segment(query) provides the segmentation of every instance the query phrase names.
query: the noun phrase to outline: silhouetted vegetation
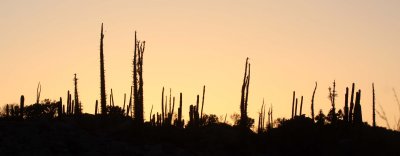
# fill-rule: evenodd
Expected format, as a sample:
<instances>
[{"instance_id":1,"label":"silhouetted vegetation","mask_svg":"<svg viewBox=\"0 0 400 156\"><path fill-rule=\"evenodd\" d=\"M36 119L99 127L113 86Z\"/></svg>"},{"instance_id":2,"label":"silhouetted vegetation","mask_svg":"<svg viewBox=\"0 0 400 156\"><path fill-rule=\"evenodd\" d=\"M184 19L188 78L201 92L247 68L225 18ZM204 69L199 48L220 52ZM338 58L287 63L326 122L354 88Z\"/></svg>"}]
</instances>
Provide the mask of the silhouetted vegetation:
<instances>
[{"instance_id":1,"label":"silhouetted vegetation","mask_svg":"<svg viewBox=\"0 0 400 156\"><path fill-rule=\"evenodd\" d=\"M149 116L149 121L145 122L143 110L144 106L143 85L143 55L145 48L145 42L138 41L135 33L135 37L133 61L133 82L127 105L125 93L123 107L114 104L114 95L111 89L109 106L106 99L103 41L104 37L102 23L100 38L100 113L97 99L95 104L94 115L82 112L83 107L78 95L78 81L76 73L74 77L74 99L67 90L67 100L63 103L61 96L59 101L47 99L40 101L41 85L39 81L37 88L36 103L29 105L25 105L25 96L21 95L19 104L6 104L1 111L0 120L0 150L2 155L169 155L362 155L366 154L399 155L397 148L400 144L400 133L377 126L375 119L375 89L372 83L372 91L373 95L372 104L373 122L371 126L364 122L362 116L361 90L357 90L354 100L355 83L352 84L351 96L349 100L349 88L346 87L345 99L343 111L337 103L336 81L333 82L333 86L328 88L329 92L328 98L332 107L326 115L321 109L314 118L314 99L317 88L317 81L312 95L310 118L303 109L303 96L298 99L293 90L291 119L281 118L274 120L272 103L267 109L264 99L258 113L258 125L251 131L255 121L247 114L250 80L250 61L246 57L245 70L241 88L240 107L240 114L236 113L230 115L233 121L232 125L228 124L226 120L228 114L220 116L204 113L205 95L206 85L203 86L201 102L199 93L196 97L196 103L184 106L189 108L189 112L183 112L183 94L179 92L179 106L175 115L175 99L170 88L169 97L165 93L163 86L161 96L161 112L154 113L152 104ZM380 117L385 118L389 128L386 116L382 108L382 113L376 111ZM190 116L186 124L182 115L186 113Z\"/></svg>"},{"instance_id":2,"label":"silhouetted vegetation","mask_svg":"<svg viewBox=\"0 0 400 156\"><path fill-rule=\"evenodd\" d=\"M134 112L134 118L137 124L143 124L144 120L143 115L143 64L143 55L145 48L145 41L141 42L137 40L136 31L135 32L135 43L134 47L133 68L133 82Z\"/></svg>"},{"instance_id":3,"label":"silhouetted vegetation","mask_svg":"<svg viewBox=\"0 0 400 156\"><path fill-rule=\"evenodd\" d=\"M105 81L105 77L104 60L103 43L104 36L103 31L103 22L101 26L100 43L100 90L101 100L100 98L101 106L101 113L102 115L106 115L107 111L106 106L107 106L106 101L106 94Z\"/></svg>"},{"instance_id":4,"label":"silhouetted vegetation","mask_svg":"<svg viewBox=\"0 0 400 156\"><path fill-rule=\"evenodd\" d=\"M247 115L248 97L250 81L250 64L248 61L249 58L246 59L246 60L244 76L243 81L241 93L240 113L240 117L239 126L244 129L247 128L249 128L249 120Z\"/></svg>"}]
</instances>

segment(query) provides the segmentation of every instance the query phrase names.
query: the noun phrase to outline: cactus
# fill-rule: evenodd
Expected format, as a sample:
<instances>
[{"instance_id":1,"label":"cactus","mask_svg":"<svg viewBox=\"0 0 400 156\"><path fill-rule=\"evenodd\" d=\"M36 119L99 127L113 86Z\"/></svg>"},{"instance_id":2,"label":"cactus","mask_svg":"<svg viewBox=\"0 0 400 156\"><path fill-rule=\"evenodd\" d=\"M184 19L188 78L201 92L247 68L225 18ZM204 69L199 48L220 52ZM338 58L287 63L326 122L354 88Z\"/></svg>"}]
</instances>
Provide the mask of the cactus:
<instances>
[{"instance_id":1,"label":"cactus","mask_svg":"<svg viewBox=\"0 0 400 156\"><path fill-rule=\"evenodd\" d=\"M191 126L195 125L194 124L194 106L192 105L190 105L189 110L189 121L188 125Z\"/></svg>"},{"instance_id":2,"label":"cactus","mask_svg":"<svg viewBox=\"0 0 400 156\"><path fill-rule=\"evenodd\" d=\"M349 121L349 115L348 100L348 95L349 89L350 88L346 87L345 99L344 114L344 121L347 122Z\"/></svg>"},{"instance_id":3,"label":"cactus","mask_svg":"<svg viewBox=\"0 0 400 156\"><path fill-rule=\"evenodd\" d=\"M171 118L171 120L174 113L175 103L175 97L173 97L173 102L172 107Z\"/></svg>"},{"instance_id":4,"label":"cactus","mask_svg":"<svg viewBox=\"0 0 400 156\"><path fill-rule=\"evenodd\" d=\"M268 110L268 121L267 130L269 130L273 128L273 124L272 111L272 105Z\"/></svg>"},{"instance_id":5,"label":"cactus","mask_svg":"<svg viewBox=\"0 0 400 156\"><path fill-rule=\"evenodd\" d=\"M170 114L172 110L171 111L172 105L172 100L171 96L172 92L172 90L170 87L169 101L169 106L168 113L167 114L169 115L167 115L169 119Z\"/></svg>"},{"instance_id":6,"label":"cactus","mask_svg":"<svg viewBox=\"0 0 400 156\"><path fill-rule=\"evenodd\" d=\"M258 127L257 130L258 128L258 133L261 133L263 130L263 115L264 117L263 113L264 101L263 99L263 103L260 110L259 115L259 120Z\"/></svg>"},{"instance_id":7,"label":"cactus","mask_svg":"<svg viewBox=\"0 0 400 156\"><path fill-rule=\"evenodd\" d=\"M204 104L205 90L205 86L204 84L203 89L202 101L201 114L200 119L203 120L203 110Z\"/></svg>"},{"instance_id":8,"label":"cactus","mask_svg":"<svg viewBox=\"0 0 400 156\"><path fill-rule=\"evenodd\" d=\"M71 105L70 107L70 102L71 98L70 100L71 96L70 98L70 93L68 89L67 96L67 115L70 115Z\"/></svg>"},{"instance_id":9,"label":"cactus","mask_svg":"<svg viewBox=\"0 0 400 156\"><path fill-rule=\"evenodd\" d=\"M10 109L11 107L10 113L11 117L14 117L15 116L15 112L14 107L12 104L11 106Z\"/></svg>"},{"instance_id":10,"label":"cactus","mask_svg":"<svg viewBox=\"0 0 400 156\"><path fill-rule=\"evenodd\" d=\"M273 128L273 124L274 126L273 121L273 107L271 103L270 114L270 116L271 120L270 118L271 123L270 124L270 128Z\"/></svg>"},{"instance_id":11,"label":"cactus","mask_svg":"<svg viewBox=\"0 0 400 156\"><path fill-rule=\"evenodd\" d=\"M24 109L24 102L25 100L24 95L21 95L20 100L20 113L19 111L20 115L20 118L23 119L23 117L24 113L23 115Z\"/></svg>"},{"instance_id":12,"label":"cactus","mask_svg":"<svg viewBox=\"0 0 400 156\"><path fill-rule=\"evenodd\" d=\"M183 123L182 120L182 93L180 93L180 102L178 110L178 115L177 124L176 122L177 127L182 128L183 128L184 121Z\"/></svg>"},{"instance_id":13,"label":"cactus","mask_svg":"<svg viewBox=\"0 0 400 156\"><path fill-rule=\"evenodd\" d=\"M264 126L265 120L265 109L264 98L262 104L259 114L259 118L258 129L258 133L262 133L264 130L265 124ZM270 119L269 117L268 120Z\"/></svg>"},{"instance_id":14,"label":"cactus","mask_svg":"<svg viewBox=\"0 0 400 156\"><path fill-rule=\"evenodd\" d=\"M57 108L58 117L62 117L63 115L63 110L62 99L60 96L60 99L58 103L58 110Z\"/></svg>"},{"instance_id":15,"label":"cactus","mask_svg":"<svg viewBox=\"0 0 400 156\"><path fill-rule=\"evenodd\" d=\"M350 101L350 105L349 116L349 123L353 123L353 116L354 118L353 114L354 110L353 112L354 106L354 97L355 83L352 83L352 89Z\"/></svg>"},{"instance_id":16,"label":"cactus","mask_svg":"<svg viewBox=\"0 0 400 156\"><path fill-rule=\"evenodd\" d=\"M36 104L39 104L40 97L41 91L41 84L39 81L37 88L37 93Z\"/></svg>"},{"instance_id":17,"label":"cactus","mask_svg":"<svg viewBox=\"0 0 400 156\"><path fill-rule=\"evenodd\" d=\"M295 103L295 98L296 100L295 95L295 91L293 91L293 95L292 104L292 110L291 119L292 117L292 120L295 115L294 111Z\"/></svg>"},{"instance_id":18,"label":"cactus","mask_svg":"<svg viewBox=\"0 0 400 156\"><path fill-rule=\"evenodd\" d=\"M298 106L297 108L298 104L298 98L296 98L295 103L295 111L294 115L296 118L297 114L297 110Z\"/></svg>"},{"instance_id":19,"label":"cactus","mask_svg":"<svg viewBox=\"0 0 400 156\"><path fill-rule=\"evenodd\" d=\"M74 110L75 105L73 104L74 102L74 100L72 100L71 105L71 114L72 116L75 112L75 108Z\"/></svg>"},{"instance_id":20,"label":"cactus","mask_svg":"<svg viewBox=\"0 0 400 156\"><path fill-rule=\"evenodd\" d=\"M152 118L153 105L152 105L150 113L150 118L149 116L150 123Z\"/></svg>"},{"instance_id":21,"label":"cactus","mask_svg":"<svg viewBox=\"0 0 400 156\"><path fill-rule=\"evenodd\" d=\"M373 109L372 107L373 111L373 115L372 113L373 119L373 127L376 127L375 112L375 94L374 83L372 83L373 98Z\"/></svg>"},{"instance_id":22,"label":"cactus","mask_svg":"<svg viewBox=\"0 0 400 156\"><path fill-rule=\"evenodd\" d=\"M104 35L103 32L103 22L101 25L100 43L100 79L101 83L100 81L101 99L100 101L101 105L101 113L102 115L106 115L107 113L106 96L105 79L104 59L103 44Z\"/></svg>"},{"instance_id":23,"label":"cactus","mask_svg":"<svg viewBox=\"0 0 400 156\"><path fill-rule=\"evenodd\" d=\"M143 124L144 120L143 115L143 64L143 55L145 48L145 41L141 42L137 40L137 34L135 30L134 56L133 59L133 88L134 102L134 119L137 124Z\"/></svg>"},{"instance_id":24,"label":"cactus","mask_svg":"<svg viewBox=\"0 0 400 156\"><path fill-rule=\"evenodd\" d=\"M197 97L195 109L194 113L196 113L194 115L195 119L194 117L195 121L195 125L198 126L200 122L199 117L199 111L198 113L199 109L199 95L197 95Z\"/></svg>"},{"instance_id":25,"label":"cactus","mask_svg":"<svg viewBox=\"0 0 400 156\"><path fill-rule=\"evenodd\" d=\"M162 91L161 106L162 109L160 110L162 110L160 122L162 125L164 121L164 88L163 86Z\"/></svg>"},{"instance_id":26,"label":"cactus","mask_svg":"<svg viewBox=\"0 0 400 156\"><path fill-rule=\"evenodd\" d=\"M122 109L123 113L125 113L125 109L126 101L126 93L124 93L124 103Z\"/></svg>"},{"instance_id":27,"label":"cactus","mask_svg":"<svg viewBox=\"0 0 400 156\"><path fill-rule=\"evenodd\" d=\"M300 109L299 115L302 116L302 112L303 100L303 96L301 96Z\"/></svg>"},{"instance_id":28,"label":"cactus","mask_svg":"<svg viewBox=\"0 0 400 156\"><path fill-rule=\"evenodd\" d=\"M96 100L95 107L95 115L99 114L98 113L98 100Z\"/></svg>"},{"instance_id":29,"label":"cactus","mask_svg":"<svg viewBox=\"0 0 400 156\"><path fill-rule=\"evenodd\" d=\"M129 116L130 111L132 107L132 96L133 86L129 87L131 88L130 95L129 104L127 110L126 116Z\"/></svg>"},{"instance_id":30,"label":"cactus","mask_svg":"<svg viewBox=\"0 0 400 156\"><path fill-rule=\"evenodd\" d=\"M114 107L115 105L114 104L114 100L112 88L111 87L110 101L110 106Z\"/></svg>"},{"instance_id":31,"label":"cactus","mask_svg":"<svg viewBox=\"0 0 400 156\"><path fill-rule=\"evenodd\" d=\"M315 117L314 119L314 100L315 94L317 87L317 82L315 82L315 87L312 95L311 104L311 113L312 119L314 122Z\"/></svg>"},{"instance_id":32,"label":"cactus","mask_svg":"<svg viewBox=\"0 0 400 156\"><path fill-rule=\"evenodd\" d=\"M10 113L9 104L6 104L6 116L9 117L10 115Z\"/></svg>"},{"instance_id":33,"label":"cactus","mask_svg":"<svg viewBox=\"0 0 400 156\"><path fill-rule=\"evenodd\" d=\"M77 83L78 79L77 78L77 74L74 74L74 98L75 104L74 108L75 107L74 111L76 115L80 115L81 113L81 108L78 94Z\"/></svg>"},{"instance_id":34,"label":"cactus","mask_svg":"<svg viewBox=\"0 0 400 156\"><path fill-rule=\"evenodd\" d=\"M65 105L62 105L62 114L65 115Z\"/></svg>"},{"instance_id":35,"label":"cactus","mask_svg":"<svg viewBox=\"0 0 400 156\"><path fill-rule=\"evenodd\" d=\"M333 85L332 98L332 105L333 115L332 122L335 123L337 119L336 113L335 108L336 110L335 105L336 90L336 84L334 79Z\"/></svg>"},{"instance_id":36,"label":"cactus","mask_svg":"<svg viewBox=\"0 0 400 156\"><path fill-rule=\"evenodd\" d=\"M248 61L249 58L246 58L245 70L244 75L242 87L241 92L240 113L241 111L240 118L240 124L239 122L240 127L245 128L247 128L248 122L247 110L248 102L248 96L250 80L250 64Z\"/></svg>"},{"instance_id":37,"label":"cactus","mask_svg":"<svg viewBox=\"0 0 400 156\"><path fill-rule=\"evenodd\" d=\"M263 113L262 120L262 126L264 129L265 125L265 115L266 117L265 112L266 111L265 107L264 98L263 100L263 104L262 113L263 111L262 115Z\"/></svg>"},{"instance_id":38,"label":"cactus","mask_svg":"<svg viewBox=\"0 0 400 156\"><path fill-rule=\"evenodd\" d=\"M354 109L354 118L353 120L354 124L361 124L362 122L362 116L361 101L360 102L361 98L361 90L360 90L356 93L356 97Z\"/></svg>"},{"instance_id":39,"label":"cactus","mask_svg":"<svg viewBox=\"0 0 400 156\"><path fill-rule=\"evenodd\" d=\"M167 124L168 122L168 96L165 96L164 107L164 113L165 117L164 115L164 122L163 120L164 124Z\"/></svg>"}]
</instances>

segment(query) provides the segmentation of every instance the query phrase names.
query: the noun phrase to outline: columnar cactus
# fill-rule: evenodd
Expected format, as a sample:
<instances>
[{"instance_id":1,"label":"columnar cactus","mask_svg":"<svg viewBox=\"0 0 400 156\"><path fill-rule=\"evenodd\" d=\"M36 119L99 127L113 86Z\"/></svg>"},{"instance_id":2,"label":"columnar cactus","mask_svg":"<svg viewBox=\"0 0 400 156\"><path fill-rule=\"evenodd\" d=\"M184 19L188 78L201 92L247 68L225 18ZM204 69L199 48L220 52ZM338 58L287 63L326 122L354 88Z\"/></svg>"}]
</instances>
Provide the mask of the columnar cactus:
<instances>
[{"instance_id":1,"label":"columnar cactus","mask_svg":"<svg viewBox=\"0 0 400 156\"><path fill-rule=\"evenodd\" d=\"M373 109L372 107L373 111L373 115L372 113L373 119L373 127L376 127L375 112L375 94L374 83L372 83L373 98Z\"/></svg>"},{"instance_id":2,"label":"columnar cactus","mask_svg":"<svg viewBox=\"0 0 400 156\"><path fill-rule=\"evenodd\" d=\"M182 120L182 93L180 93L180 99L178 111L178 115L177 124L176 123L177 127L183 128L184 121L183 123Z\"/></svg>"},{"instance_id":3,"label":"columnar cactus","mask_svg":"<svg viewBox=\"0 0 400 156\"><path fill-rule=\"evenodd\" d=\"M349 115L348 100L348 95L349 89L350 88L346 87L345 99L344 114L344 121L347 122L349 121Z\"/></svg>"},{"instance_id":4,"label":"columnar cactus","mask_svg":"<svg viewBox=\"0 0 400 156\"><path fill-rule=\"evenodd\" d=\"M350 100L350 104L349 117L349 123L353 123L353 118L354 118L353 114L354 110L353 112L354 106L354 97L355 83L353 83L352 86L351 96Z\"/></svg>"},{"instance_id":5,"label":"columnar cactus","mask_svg":"<svg viewBox=\"0 0 400 156\"><path fill-rule=\"evenodd\" d=\"M335 104L336 90L336 84L334 80L333 85L333 89L331 93L330 91L330 98L332 106L332 113L333 111L332 116L332 122L335 123L336 123L337 119L336 112Z\"/></svg>"},{"instance_id":6,"label":"columnar cactus","mask_svg":"<svg viewBox=\"0 0 400 156\"><path fill-rule=\"evenodd\" d=\"M197 95L196 105L195 108L195 113L194 111L195 115L194 117L196 126L198 126L200 122L199 117L199 95Z\"/></svg>"},{"instance_id":7,"label":"columnar cactus","mask_svg":"<svg viewBox=\"0 0 400 156\"><path fill-rule=\"evenodd\" d=\"M23 95L21 95L20 100L20 113L19 111L20 115L20 118L23 119L23 118L24 112L23 114L24 110L24 103L25 99Z\"/></svg>"},{"instance_id":8,"label":"columnar cactus","mask_svg":"<svg viewBox=\"0 0 400 156\"><path fill-rule=\"evenodd\" d=\"M354 124L361 124L362 122L362 116L361 101L360 103L361 97L361 90L360 90L356 93L356 97L354 109Z\"/></svg>"},{"instance_id":9,"label":"columnar cactus","mask_svg":"<svg viewBox=\"0 0 400 156\"><path fill-rule=\"evenodd\" d=\"M133 90L133 86L129 87L131 88L130 95L129 104L128 104L126 116L128 117L131 109L132 107L132 96L133 92L132 94Z\"/></svg>"},{"instance_id":10,"label":"columnar cactus","mask_svg":"<svg viewBox=\"0 0 400 156\"><path fill-rule=\"evenodd\" d=\"M298 98L296 98L295 103L295 111L294 115L296 118L297 114L297 110L298 106L297 108L298 104Z\"/></svg>"},{"instance_id":11,"label":"columnar cactus","mask_svg":"<svg viewBox=\"0 0 400 156\"><path fill-rule=\"evenodd\" d=\"M67 96L67 115L70 115L71 105L70 106L70 102L71 98L70 100L71 96L70 98L70 93L68 89Z\"/></svg>"},{"instance_id":12,"label":"columnar cactus","mask_svg":"<svg viewBox=\"0 0 400 156\"><path fill-rule=\"evenodd\" d=\"M57 108L58 117L62 117L63 115L63 108L62 99L60 96L60 99L58 103L58 110Z\"/></svg>"},{"instance_id":13,"label":"columnar cactus","mask_svg":"<svg viewBox=\"0 0 400 156\"><path fill-rule=\"evenodd\" d=\"M295 115L294 109L295 105L295 98L296 100L295 95L295 91L293 91L293 95L292 104L292 110L291 119L292 117L292 120Z\"/></svg>"},{"instance_id":14,"label":"columnar cactus","mask_svg":"<svg viewBox=\"0 0 400 156\"><path fill-rule=\"evenodd\" d=\"M105 79L104 61L103 43L104 36L103 31L103 22L101 26L100 43L100 79L101 83L100 81L101 99L100 101L101 105L101 113L102 115L106 115L107 113L106 96Z\"/></svg>"},{"instance_id":15,"label":"columnar cactus","mask_svg":"<svg viewBox=\"0 0 400 156\"><path fill-rule=\"evenodd\" d=\"M194 120L195 116L194 118L195 114L194 116L195 112L194 114L195 108L195 106L191 105L190 104L189 111L189 121L188 125L193 126L194 124L194 122L195 118Z\"/></svg>"},{"instance_id":16,"label":"columnar cactus","mask_svg":"<svg viewBox=\"0 0 400 156\"><path fill-rule=\"evenodd\" d=\"M311 104L311 115L313 122L315 118L314 117L314 100L315 94L317 87L317 82L315 82L315 87L312 95Z\"/></svg>"},{"instance_id":17,"label":"columnar cactus","mask_svg":"<svg viewBox=\"0 0 400 156\"><path fill-rule=\"evenodd\" d=\"M138 41L136 35L136 30L135 33L134 53L133 62L133 85L134 105L134 119L137 124L143 124L144 120L143 113L143 56L145 48L145 41L142 42Z\"/></svg>"},{"instance_id":18,"label":"columnar cactus","mask_svg":"<svg viewBox=\"0 0 400 156\"><path fill-rule=\"evenodd\" d=\"M41 91L41 84L39 81L37 88L37 93L36 104L39 104L40 97Z\"/></svg>"},{"instance_id":19,"label":"columnar cactus","mask_svg":"<svg viewBox=\"0 0 400 156\"><path fill-rule=\"evenodd\" d=\"M96 100L95 107L95 115L99 114L98 113L98 100Z\"/></svg>"},{"instance_id":20,"label":"columnar cactus","mask_svg":"<svg viewBox=\"0 0 400 156\"><path fill-rule=\"evenodd\" d=\"M300 109L299 115L302 116L302 112L303 100L303 96L301 96Z\"/></svg>"},{"instance_id":21,"label":"columnar cactus","mask_svg":"<svg viewBox=\"0 0 400 156\"><path fill-rule=\"evenodd\" d=\"M75 104L74 108L75 107L74 111L76 115L80 115L81 113L81 108L79 98L77 84L78 79L77 78L77 74L74 74L74 98L75 103L74 106Z\"/></svg>"},{"instance_id":22,"label":"columnar cactus","mask_svg":"<svg viewBox=\"0 0 400 156\"><path fill-rule=\"evenodd\" d=\"M114 100L112 88L111 87L110 101L110 106L113 107L114 107Z\"/></svg>"},{"instance_id":23,"label":"columnar cactus","mask_svg":"<svg viewBox=\"0 0 400 156\"><path fill-rule=\"evenodd\" d=\"M204 104L205 90L205 85L203 86L203 90L202 103L201 112L200 119L203 120L203 110Z\"/></svg>"},{"instance_id":24,"label":"columnar cactus","mask_svg":"<svg viewBox=\"0 0 400 156\"><path fill-rule=\"evenodd\" d=\"M161 122L162 125L164 121L164 86L162 90L161 106L162 109L160 110L162 110L160 122Z\"/></svg>"},{"instance_id":25,"label":"columnar cactus","mask_svg":"<svg viewBox=\"0 0 400 156\"><path fill-rule=\"evenodd\" d=\"M247 110L248 102L248 98L250 79L250 64L248 61L249 58L246 59L246 60L244 76L243 81L241 92L241 97L240 110L241 114L240 119L240 124L239 122L240 127L245 128L247 128L248 122Z\"/></svg>"},{"instance_id":26,"label":"columnar cactus","mask_svg":"<svg viewBox=\"0 0 400 156\"><path fill-rule=\"evenodd\" d=\"M124 93L124 103L122 109L123 113L125 113L126 99L126 93Z\"/></svg>"}]
</instances>

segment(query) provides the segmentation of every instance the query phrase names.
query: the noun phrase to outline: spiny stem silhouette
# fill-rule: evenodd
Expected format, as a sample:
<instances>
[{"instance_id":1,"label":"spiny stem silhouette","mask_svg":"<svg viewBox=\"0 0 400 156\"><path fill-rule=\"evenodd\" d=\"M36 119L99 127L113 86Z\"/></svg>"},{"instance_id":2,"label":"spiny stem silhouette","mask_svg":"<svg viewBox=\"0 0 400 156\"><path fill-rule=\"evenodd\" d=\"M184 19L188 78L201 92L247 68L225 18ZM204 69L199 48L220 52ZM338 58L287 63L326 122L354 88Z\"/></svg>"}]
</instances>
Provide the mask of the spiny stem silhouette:
<instances>
[{"instance_id":1,"label":"spiny stem silhouette","mask_svg":"<svg viewBox=\"0 0 400 156\"><path fill-rule=\"evenodd\" d=\"M24 106L24 102L25 100L24 95L21 95L20 100L20 118L23 119Z\"/></svg>"},{"instance_id":2,"label":"spiny stem silhouette","mask_svg":"<svg viewBox=\"0 0 400 156\"><path fill-rule=\"evenodd\" d=\"M358 125L362 124L362 116L361 101L361 90L360 90L356 93L356 97L354 109L354 119L353 117L354 124Z\"/></svg>"},{"instance_id":3,"label":"spiny stem silhouette","mask_svg":"<svg viewBox=\"0 0 400 156\"><path fill-rule=\"evenodd\" d=\"M75 105L75 109L74 111L76 115L80 115L81 113L81 108L79 98L77 84L78 79L77 78L77 74L74 74L74 97Z\"/></svg>"},{"instance_id":4,"label":"spiny stem silhouette","mask_svg":"<svg viewBox=\"0 0 400 156\"><path fill-rule=\"evenodd\" d=\"M352 83L352 88L350 101L350 105L349 118L349 123L353 123L353 119L354 115L353 116L354 108L354 97L355 83Z\"/></svg>"},{"instance_id":5,"label":"spiny stem silhouette","mask_svg":"<svg viewBox=\"0 0 400 156\"><path fill-rule=\"evenodd\" d=\"M294 116L295 112L294 114L295 101L296 97L295 99L295 91L293 91L293 95L292 104L292 108L291 119L295 118L294 117Z\"/></svg>"},{"instance_id":6,"label":"spiny stem silhouette","mask_svg":"<svg viewBox=\"0 0 400 156\"><path fill-rule=\"evenodd\" d=\"M140 125L144 123L143 110L143 55L145 48L145 41L141 42L137 40L137 33L135 30L134 56L133 57L133 80L134 108L134 121L138 124Z\"/></svg>"},{"instance_id":7,"label":"spiny stem silhouette","mask_svg":"<svg viewBox=\"0 0 400 156\"><path fill-rule=\"evenodd\" d=\"M300 109L299 115L302 116L302 112L303 102L303 96L301 96Z\"/></svg>"},{"instance_id":8,"label":"spiny stem silhouette","mask_svg":"<svg viewBox=\"0 0 400 156\"><path fill-rule=\"evenodd\" d=\"M36 104L39 104L40 97L41 91L41 84L39 81L37 88L37 93Z\"/></svg>"},{"instance_id":9,"label":"spiny stem silhouette","mask_svg":"<svg viewBox=\"0 0 400 156\"><path fill-rule=\"evenodd\" d=\"M203 119L203 110L204 104L205 90L205 86L204 84L203 89L202 101L201 114L200 119Z\"/></svg>"},{"instance_id":10,"label":"spiny stem silhouette","mask_svg":"<svg viewBox=\"0 0 400 156\"><path fill-rule=\"evenodd\" d=\"M344 120L345 122L349 122L349 114L348 99L349 89L350 88L346 87L345 99L344 114Z\"/></svg>"},{"instance_id":11,"label":"spiny stem silhouette","mask_svg":"<svg viewBox=\"0 0 400 156\"><path fill-rule=\"evenodd\" d=\"M373 127L376 127L375 114L375 94L374 83L372 83L372 87L373 97L373 101L372 99L373 103L373 107L372 105L373 112L372 116L373 118Z\"/></svg>"},{"instance_id":12,"label":"spiny stem silhouette","mask_svg":"<svg viewBox=\"0 0 400 156\"><path fill-rule=\"evenodd\" d=\"M100 87L101 97L100 101L101 105L101 113L102 115L106 115L107 113L106 94L105 81L105 77L104 60L103 42L104 37L103 30L103 22L101 25L100 43Z\"/></svg>"},{"instance_id":13,"label":"spiny stem silhouette","mask_svg":"<svg viewBox=\"0 0 400 156\"><path fill-rule=\"evenodd\" d=\"M240 124L239 122L240 127L245 128L247 128L248 122L247 110L248 102L248 98L250 79L250 63L248 62L249 58L246 58L245 69L243 81L241 93L240 111Z\"/></svg>"},{"instance_id":14,"label":"spiny stem silhouette","mask_svg":"<svg viewBox=\"0 0 400 156\"><path fill-rule=\"evenodd\" d=\"M313 122L315 118L314 117L314 100L315 94L317 87L318 83L317 85L317 82L315 82L315 87L312 95L311 104L311 115Z\"/></svg>"},{"instance_id":15,"label":"spiny stem silhouette","mask_svg":"<svg viewBox=\"0 0 400 156\"><path fill-rule=\"evenodd\" d=\"M163 124L165 120L164 115L164 88L163 86L162 91L161 106L161 112L162 110L161 119L161 124Z\"/></svg>"}]
</instances>

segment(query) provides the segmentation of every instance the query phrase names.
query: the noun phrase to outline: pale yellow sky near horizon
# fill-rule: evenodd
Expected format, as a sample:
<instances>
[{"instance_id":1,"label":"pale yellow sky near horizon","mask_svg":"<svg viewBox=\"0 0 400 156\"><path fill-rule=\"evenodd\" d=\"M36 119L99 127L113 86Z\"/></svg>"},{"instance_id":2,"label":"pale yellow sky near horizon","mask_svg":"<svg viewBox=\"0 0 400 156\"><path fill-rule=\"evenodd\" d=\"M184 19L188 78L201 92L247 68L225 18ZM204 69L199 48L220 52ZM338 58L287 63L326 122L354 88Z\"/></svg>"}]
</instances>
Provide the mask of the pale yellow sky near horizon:
<instances>
[{"instance_id":1,"label":"pale yellow sky near horizon","mask_svg":"<svg viewBox=\"0 0 400 156\"><path fill-rule=\"evenodd\" d=\"M42 85L42 98L57 99L61 96L65 101L67 90L73 90L73 74L77 72L79 93L83 106L84 112L93 113L95 101L100 96L99 61L99 37L101 22L105 27L105 61L107 94L113 89L116 104L122 106L124 93L129 94L132 81L132 64L134 31L137 30L139 39L146 40L146 48L144 56L144 88L145 118L148 118L151 106L155 105L153 112L160 111L161 91L162 87L171 88L174 96L179 96L179 92L183 92L184 116L187 117L189 105L196 103L196 95L202 93L202 86L206 84L206 92L204 112L219 115L239 113L240 94L245 58L249 56L252 67L248 114L255 119L263 99L274 107L274 117L290 117L291 111L292 91L296 90L296 94L304 96L303 112L310 115L310 101L315 81L319 81L315 102L316 113L321 108L326 114L330 106L328 95L328 88L336 79L338 92L337 107L343 109L345 88L355 81L357 89L362 89L362 99L363 119L371 124L372 118L372 95L371 83L375 83L378 108L382 104L392 127L400 116L400 110L394 97L393 88L400 93L400 43L400 1L377 1L367 0L345 1L271 1L265 0L237 1L226 0L212 1L139 1L123 0L119 1L91 0L82 1L74 0L67 1L35 0L18 1L5 0L0 2L0 74L0 108L9 103L18 103L20 95L24 95L28 104L34 103L36 96L36 87L39 80ZM387 126L379 117L377 121L379 126Z\"/></svg>"}]
</instances>

